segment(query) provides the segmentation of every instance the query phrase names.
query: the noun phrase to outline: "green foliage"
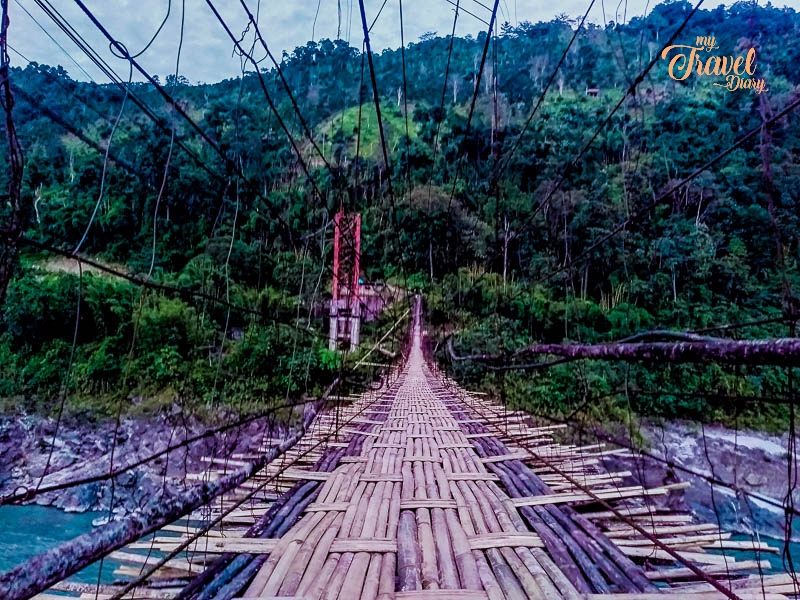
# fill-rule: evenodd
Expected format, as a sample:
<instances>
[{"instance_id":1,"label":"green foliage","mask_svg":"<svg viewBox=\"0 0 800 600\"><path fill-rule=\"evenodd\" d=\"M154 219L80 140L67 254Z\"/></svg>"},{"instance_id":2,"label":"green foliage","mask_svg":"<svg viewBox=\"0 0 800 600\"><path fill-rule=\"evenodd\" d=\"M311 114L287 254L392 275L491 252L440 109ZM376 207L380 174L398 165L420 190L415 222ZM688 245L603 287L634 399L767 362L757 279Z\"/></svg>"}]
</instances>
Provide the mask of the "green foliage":
<instances>
[{"instance_id":1,"label":"green foliage","mask_svg":"<svg viewBox=\"0 0 800 600\"><path fill-rule=\"evenodd\" d=\"M511 364L515 352L532 343L598 343L619 340L642 331L665 329L677 322L685 329L706 327L714 323L752 320L764 314L750 313L712 293L697 295L692 289L686 291L693 299L651 298L650 310L630 301L627 290L595 300L560 294L552 288L502 282L496 274L463 270L456 276L448 277L427 295L428 308L440 339L438 358L452 375L472 389L483 389L508 406L550 416L557 415L604 421L627 421L640 414L655 417L722 421L730 425L747 425L776 432L786 425L788 412L781 407L734 400L738 398L780 397L786 391L786 370L778 367L738 367L718 365L627 364L585 360L544 366L554 358L533 358L524 370L494 371L473 360L454 360L446 348L445 337L451 337L456 357L476 353L507 357L505 363ZM780 323L750 328L753 337L774 337L782 335Z\"/></svg>"},{"instance_id":2,"label":"green foliage","mask_svg":"<svg viewBox=\"0 0 800 600\"><path fill-rule=\"evenodd\" d=\"M171 146L161 128L132 107L126 110L110 143L111 121L124 96L116 87L72 81L63 68L32 65L11 74L18 96L14 113L25 152L23 226L28 236L65 249L81 244L81 252L135 276L184 291L142 291L121 279L50 262L39 254L27 253L7 293L0 334L0 396L18 399L22 406L50 410L61 393L71 356L71 377L65 389L79 405L106 407L109 399L186 397L202 405L267 402L319 392L340 368L341 357L326 350L324 301L330 297L332 216L340 206L362 215L361 264L364 278L422 291L439 343L452 334L458 353L510 353L533 342L614 341L648 329L689 330L777 315L792 302L785 290L800 289L800 185L800 121L791 115L769 127L769 137L749 141L652 208L653 200L790 101L798 76L800 18L795 10L747 4L698 11L679 42L714 32L722 52L736 52L743 32L759 43L759 72L767 76L771 93L727 92L703 77L675 84L660 61L563 180L564 167L586 143L587 136L619 101L635 66L647 63L691 8L681 0L659 3L648 16L582 30L524 136L518 137L574 30L566 18L503 26L496 47L496 94L489 74L474 88L483 38L426 36L405 48L407 80L403 81L399 49L373 56L389 165L385 165L371 86L361 78L361 52L342 40L311 42L282 57L282 72L323 157L306 138L275 70L263 78L281 116L294 132L296 147L285 138L254 74L209 85L169 79L170 92L231 162L224 160L165 104L151 84L133 84L136 93L193 153ZM659 415L723 418L725 409L688 391L745 395L774 394L786 389L785 370L582 363L503 374L466 361L453 364L454 374L516 405L566 414L592 399L585 411L622 418L628 409ZM365 346L378 340L399 315L393 311L375 323L364 323ZM741 413L764 425L783 414L742 408ZM786 335L777 325L741 331L748 337ZM101 199L99 190L106 147L110 158ZM246 176L246 184L232 175L232 163ZM452 41L448 81L442 81ZM586 88L599 87L599 97L587 97Z\"/></svg>"}]
</instances>

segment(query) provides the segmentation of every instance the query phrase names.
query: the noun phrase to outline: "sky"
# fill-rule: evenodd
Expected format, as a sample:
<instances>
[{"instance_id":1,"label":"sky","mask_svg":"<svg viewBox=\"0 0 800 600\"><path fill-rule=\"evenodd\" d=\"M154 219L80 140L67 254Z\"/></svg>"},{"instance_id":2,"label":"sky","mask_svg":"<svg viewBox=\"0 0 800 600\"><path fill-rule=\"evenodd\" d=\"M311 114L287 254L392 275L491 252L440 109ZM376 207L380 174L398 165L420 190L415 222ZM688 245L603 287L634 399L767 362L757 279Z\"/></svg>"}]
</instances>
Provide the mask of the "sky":
<instances>
[{"instance_id":1,"label":"sky","mask_svg":"<svg viewBox=\"0 0 800 600\"><path fill-rule=\"evenodd\" d=\"M162 78L176 72L182 13L184 17L184 32L177 72L192 82L214 82L241 75L242 61L232 53L233 43L206 0L82 0L115 41L122 43L133 56L146 48L170 9L164 26L147 50L136 59L145 70ZM311 40L343 38L360 49L363 36L358 0L245 0L251 11L258 12L259 28L275 57ZM58 27L34 0L10 0L9 42L12 65L24 66L29 61L64 67L73 78L104 83L108 80ZM451 33L456 0L402 0L405 44L418 40L425 32L435 32L443 36ZM587 0L565 0L546 2L539 0L499 0L499 22L547 21L564 12L572 18L580 18L588 5ZM129 75L129 63L109 51L109 43L74 0L39 0L43 4L53 6L63 17L113 68L124 81ZM378 17L370 34L373 51L400 46L399 0L365 0L365 12L370 23ZM588 20L599 24L609 21L624 22L653 8L646 0L596 1ZM457 35L475 34L485 29L491 13L492 0L460 0L462 10L458 20ZM210 0L234 35L240 36L248 24L248 18L239 0ZM774 1L800 10L800 0ZM706 0L702 7L713 8L722 2ZM134 80L142 79L135 73Z\"/></svg>"}]
</instances>

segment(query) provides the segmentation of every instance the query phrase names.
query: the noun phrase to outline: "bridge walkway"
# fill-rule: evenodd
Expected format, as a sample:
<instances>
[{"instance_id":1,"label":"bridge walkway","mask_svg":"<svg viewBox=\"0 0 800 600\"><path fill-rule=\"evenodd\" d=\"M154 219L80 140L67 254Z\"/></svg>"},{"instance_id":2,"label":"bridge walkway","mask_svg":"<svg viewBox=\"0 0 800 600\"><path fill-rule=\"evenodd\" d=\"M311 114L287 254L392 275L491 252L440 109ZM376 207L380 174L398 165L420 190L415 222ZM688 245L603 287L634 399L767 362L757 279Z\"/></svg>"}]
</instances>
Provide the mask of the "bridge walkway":
<instances>
[{"instance_id":1,"label":"bridge walkway","mask_svg":"<svg viewBox=\"0 0 800 600\"><path fill-rule=\"evenodd\" d=\"M642 558L668 562L672 557L622 523L614 512L579 513L571 504L631 498L639 505L626 508L622 516L647 524L654 534L683 537L680 557L714 573L727 560L702 548L723 541L715 527L687 523L680 515L655 515L643 500L650 496L663 495L685 484L649 489L619 483L631 473L607 473L602 467L603 458L610 453L598 447L577 448L552 442L553 427L530 427L523 415L505 415L432 370L423 358L420 326L417 319L410 356L400 376L387 393L360 410L364 411L344 433L350 438L336 467L327 472L310 472L305 476L323 483L297 523L283 533L239 597L247 598L476 599L530 598L582 600L599 594L642 599L665 593L654 582L662 577L657 570L645 571ZM684 589L680 597L725 597L705 583ZM787 581L772 581L776 591L786 590ZM760 579L749 585L764 598Z\"/></svg>"},{"instance_id":2,"label":"bridge walkway","mask_svg":"<svg viewBox=\"0 0 800 600\"><path fill-rule=\"evenodd\" d=\"M527 414L507 411L475 394L470 394L430 366L423 357L421 326L416 318L409 358L387 391L363 395L345 407L320 414L303 442L215 508L227 516L220 527L195 540L184 559L175 559L151 580L163 586L137 589L135 597L187 600L275 599L440 599L649 600L671 596L683 600L715 600L719 598L781 600L794 596L794 582L785 574L758 576L759 570L770 566L758 553L771 550L766 544L734 541L714 525L696 522L690 514L667 510L653 501L687 486L686 482L652 488L624 484L632 473L605 468L622 453L598 445L578 446L554 441L560 426L534 426ZM188 524L185 537L160 537L132 545L133 550L170 551L189 536ZM188 585L170 590L166 585L182 573L191 575ZM731 555L730 551L755 550L756 560ZM237 504L244 493L250 505ZM171 536L185 526L174 525Z\"/></svg>"}]
</instances>

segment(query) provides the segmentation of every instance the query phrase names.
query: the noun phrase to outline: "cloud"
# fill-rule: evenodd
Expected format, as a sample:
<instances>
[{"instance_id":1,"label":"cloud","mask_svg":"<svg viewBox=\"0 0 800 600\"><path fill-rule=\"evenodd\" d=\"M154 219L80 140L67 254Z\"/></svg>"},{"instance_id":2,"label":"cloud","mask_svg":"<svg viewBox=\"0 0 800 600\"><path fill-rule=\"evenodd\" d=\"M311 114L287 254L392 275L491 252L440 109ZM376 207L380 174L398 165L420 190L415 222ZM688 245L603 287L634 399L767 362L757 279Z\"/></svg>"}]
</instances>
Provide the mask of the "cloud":
<instances>
[{"instance_id":1,"label":"cloud","mask_svg":"<svg viewBox=\"0 0 800 600\"><path fill-rule=\"evenodd\" d=\"M356 47L361 48L363 36L358 0L290 0L281 2L246 0L252 12L259 11L258 20L260 29L275 56L303 45L309 40L335 39L338 33ZM138 60L145 70L162 78L175 71L181 27L182 2L161 0L84 0L88 7L114 38L124 44L133 55L140 52L152 38L170 6L170 12L165 26L147 50ZM232 54L233 44L207 3L200 0L185 0L185 22L179 72L193 82L213 82L240 75L241 60ZM10 45L30 60L51 65L61 65L76 79L87 79L72 59L98 82L106 82L106 78L32 0L15 0L11 5ZM404 41L413 42L429 30L447 36L452 28L454 7L445 0L403 0ZM562 12L574 17L582 15L586 7L585 1L567 0L557 5L529 0L500 0L498 22L542 21ZM61 14L123 80L128 78L129 62L112 55L108 42L75 2L59 2ZM387 0L370 35L373 51L400 47L399 0ZM238 0L213 0L213 4L236 37L247 29L248 19ZM474 17L461 13L458 22L457 35L476 34L487 27ZM491 0L461 0L461 5L478 17L489 20ZM383 0L365 0L366 19L371 23L380 10ZM648 5L645 0L632 0L626 3L628 18L642 13ZM21 8L26 9L69 54L70 59ZM599 2L589 18L595 22L603 22ZM622 20L614 14L615 7L607 10L606 19ZM19 65L26 62L12 52L12 63ZM252 44L252 31L244 38ZM800 0L788 3L800 6ZM134 79L142 80L135 72Z\"/></svg>"}]
</instances>

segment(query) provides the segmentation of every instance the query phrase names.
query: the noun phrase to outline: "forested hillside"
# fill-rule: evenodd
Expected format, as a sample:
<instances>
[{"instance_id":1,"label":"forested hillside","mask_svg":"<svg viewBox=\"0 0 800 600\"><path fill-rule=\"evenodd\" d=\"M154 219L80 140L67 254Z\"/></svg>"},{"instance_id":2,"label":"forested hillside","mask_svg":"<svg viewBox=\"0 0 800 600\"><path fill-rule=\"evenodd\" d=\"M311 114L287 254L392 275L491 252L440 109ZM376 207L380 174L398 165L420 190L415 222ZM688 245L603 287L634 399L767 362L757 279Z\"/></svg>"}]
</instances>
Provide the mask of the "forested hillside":
<instances>
[{"instance_id":1,"label":"forested hillside","mask_svg":"<svg viewBox=\"0 0 800 600\"><path fill-rule=\"evenodd\" d=\"M800 55L800 16L794 10L743 2L697 13L674 43L693 44L696 36L715 35L720 55L740 55L755 46L767 93L712 86L712 76L671 80L659 51L691 9L689 2L659 3L646 18L582 27L529 126L525 125L579 23L563 15L547 23L504 24L491 42L479 77L485 37L452 39L443 31L373 57L381 114L376 113L370 70L360 50L338 40L307 44L255 73L213 84L193 85L179 75L121 88L72 80L63 68L33 64L11 73L16 99L14 115L24 155L23 214L25 237L19 266L5 299L0 347L0 392L10 410L53 412L68 391L73 409L105 412L120 398L155 408L176 398L195 405L254 402L318 393L364 351L342 362L327 349L322 304L330 294L332 215L339 207L363 214L362 267L364 278L424 292L437 356L459 378L519 406L567 414L588 401L596 417L621 416L625 411L724 419L743 418L767 428L783 421L786 408L748 403L747 398L785 395L787 372L779 368L628 365L579 361L544 369L490 370L475 361L453 361L453 354L506 354L534 342L617 340L647 330L696 331L728 323L767 322L728 333L740 337L787 336L786 316L797 315L800 204L800 119L793 114L768 122L798 97ZM141 290L129 281L69 261L47 247L81 254L130 275L224 299L248 313L185 292ZM758 133L686 184L671 189L752 129ZM606 126L593 134L634 82L638 84ZM655 58L657 63L640 84L635 78ZM378 326L369 326L364 348L377 338ZM351 383L368 375L346 373Z\"/></svg>"}]
</instances>

